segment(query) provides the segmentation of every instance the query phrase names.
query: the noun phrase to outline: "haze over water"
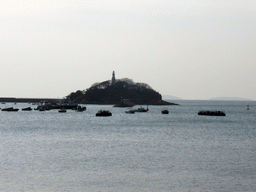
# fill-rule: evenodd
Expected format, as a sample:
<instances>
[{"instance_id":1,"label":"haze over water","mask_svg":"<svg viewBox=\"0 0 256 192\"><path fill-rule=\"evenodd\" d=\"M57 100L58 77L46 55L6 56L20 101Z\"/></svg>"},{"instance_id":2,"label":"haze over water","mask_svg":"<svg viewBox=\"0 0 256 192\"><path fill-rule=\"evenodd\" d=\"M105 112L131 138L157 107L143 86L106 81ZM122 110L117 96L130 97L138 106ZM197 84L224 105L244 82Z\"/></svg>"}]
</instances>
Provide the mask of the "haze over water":
<instances>
[{"instance_id":1,"label":"haze over water","mask_svg":"<svg viewBox=\"0 0 256 192\"><path fill-rule=\"evenodd\" d=\"M255 127L256 121L256 102L250 102L250 110L246 110L247 102L207 101L176 101L182 105L166 107L171 111L168 115L161 115L162 106L149 106L149 112L145 113L126 114L124 108L113 108L112 106L88 105L87 111L80 113L71 110L63 114L54 110L42 112L36 111L0 112L0 173L0 191L7 191L224 191L256 191L255 153L256 131ZM219 117L197 116L198 110L222 110L226 112L227 117ZM96 112L100 109L107 109L113 113L113 117L95 117ZM1 108L11 106L21 108L29 106L29 104L1 104Z\"/></svg>"}]
</instances>

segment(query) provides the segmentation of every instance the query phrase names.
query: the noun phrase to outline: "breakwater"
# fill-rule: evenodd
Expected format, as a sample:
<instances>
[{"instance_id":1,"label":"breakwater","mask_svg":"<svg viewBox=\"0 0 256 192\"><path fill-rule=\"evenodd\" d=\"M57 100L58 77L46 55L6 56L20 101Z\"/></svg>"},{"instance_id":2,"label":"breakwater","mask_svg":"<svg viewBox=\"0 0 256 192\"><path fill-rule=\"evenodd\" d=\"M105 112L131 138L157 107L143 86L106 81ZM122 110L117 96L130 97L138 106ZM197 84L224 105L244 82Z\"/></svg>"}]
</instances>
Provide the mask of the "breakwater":
<instances>
[{"instance_id":1,"label":"breakwater","mask_svg":"<svg viewBox=\"0 0 256 192\"><path fill-rule=\"evenodd\" d=\"M59 101L63 99L55 98L22 98L6 97L0 97L0 102L10 102L19 103L17 102L24 103L32 103L36 102L35 103L43 101L50 101L48 102Z\"/></svg>"}]
</instances>

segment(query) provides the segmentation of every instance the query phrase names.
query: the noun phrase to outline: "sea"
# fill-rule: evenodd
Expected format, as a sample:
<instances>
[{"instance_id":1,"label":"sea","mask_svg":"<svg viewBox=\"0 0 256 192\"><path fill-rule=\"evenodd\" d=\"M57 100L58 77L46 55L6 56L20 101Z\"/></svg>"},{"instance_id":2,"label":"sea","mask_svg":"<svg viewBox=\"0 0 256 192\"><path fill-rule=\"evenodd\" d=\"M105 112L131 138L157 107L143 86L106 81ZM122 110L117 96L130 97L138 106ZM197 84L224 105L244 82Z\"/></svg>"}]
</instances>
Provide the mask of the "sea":
<instances>
[{"instance_id":1,"label":"sea","mask_svg":"<svg viewBox=\"0 0 256 192\"><path fill-rule=\"evenodd\" d=\"M111 105L86 105L87 110L83 112L69 110L65 113L60 113L56 110L44 111L22 111L21 109L29 106L34 108L37 106L27 103L12 103L0 104L1 108L10 107L19 108L19 112L10 112L0 111L0 191L17 192L37 191L50 192L106 191L149 192L163 191L186 192L229 192L256 191L256 101L214 101L210 100L198 101L179 100L174 102L180 105L166 106L149 106L149 111L145 113L126 114L127 108L115 108ZM227 115L222 117L210 116L200 116L196 113L201 110L217 110L224 111ZM113 113L111 117L95 117L99 109L108 110ZM161 109L169 109L169 114L165 115L161 114ZM249 103L249 110L246 109Z\"/></svg>"}]
</instances>

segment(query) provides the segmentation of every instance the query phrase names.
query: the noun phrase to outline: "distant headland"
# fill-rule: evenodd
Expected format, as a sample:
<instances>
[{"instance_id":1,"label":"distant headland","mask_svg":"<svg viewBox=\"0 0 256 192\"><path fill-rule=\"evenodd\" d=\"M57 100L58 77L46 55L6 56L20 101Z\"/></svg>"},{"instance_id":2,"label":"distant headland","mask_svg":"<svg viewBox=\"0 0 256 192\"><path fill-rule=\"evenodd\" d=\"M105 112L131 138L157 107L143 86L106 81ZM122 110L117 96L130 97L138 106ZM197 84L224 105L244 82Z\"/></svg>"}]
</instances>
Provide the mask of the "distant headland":
<instances>
[{"instance_id":1,"label":"distant headland","mask_svg":"<svg viewBox=\"0 0 256 192\"><path fill-rule=\"evenodd\" d=\"M176 105L178 104L168 102L162 100L161 94L152 89L148 84L142 83L136 83L132 80L127 78L119 79L115 79L115 72L113 71L111 80L104 81L99 83L95 83L89 88L83 91L79 90L71 93L66 97L71 100L75 100L79 103L86 104L112 104L117 107L129 107L135 105Z\"/></svg>"},{"instance_id":2,"label":"distant headland","mask_svg":"<svg viewBox=\"0 0 256 192\"><path fill-rule=\"evenodd\" d=\"M208 100L216 100L231 101L254 101L252 99L237 97L214 97L216 98L212 98Z\"/></svg>"}]
</instances>

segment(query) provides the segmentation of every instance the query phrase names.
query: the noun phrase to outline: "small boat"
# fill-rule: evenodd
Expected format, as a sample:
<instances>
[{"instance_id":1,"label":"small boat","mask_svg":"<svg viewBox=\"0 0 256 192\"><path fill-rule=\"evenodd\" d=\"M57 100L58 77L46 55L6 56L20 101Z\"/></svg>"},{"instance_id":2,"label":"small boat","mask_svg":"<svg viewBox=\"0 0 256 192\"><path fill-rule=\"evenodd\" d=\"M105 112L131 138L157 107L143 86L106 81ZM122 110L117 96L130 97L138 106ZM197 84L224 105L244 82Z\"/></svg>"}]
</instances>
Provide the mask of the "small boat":
<instances>
[{"instance_id":1,"label":"small boat","mask_svg":"<svg viewBox=\"0 0 256 192\"><path fill-rule=\"evenodd\" d=\"M68 110L64 109L59 109L58 112L63 113L64 113Z\"/></svg>"},{"instance_id":2,"label":"small boat","mask_svg":"<svg viewBox=\"0 0 256 192\"><path fill-rule=\"evenodd\" d=\"M16 112L20 110L18 108L14 108L11 110L9 111Z\"/></svg>"},{"instance_id":3,"label":"small boat","mask_svg":"<svg viewBox=\"0 0 256 192\"><path fill-rule=\"evenodd\" d=\"M222 111L199 111L198 114L199 115L214 116L226 116L226 114Z\"/></svg>"},{"instance_id":4,"label":"small boat","mask_svg":"<svg viewBox=\"0 0 256 192\"><path fill-rule=\"evenodd\" d=\"M39 111L46 111L46 109L42 107L38 108Z\"/></svg>"},{"instance_id":5,"label":"small boat","mask_svg":"<svg viewBox=\"0 0 256 192\"><path fill-rule=\"evenodd\" d=\"M33 109L30 107L26 107L28 108L22 108L22 111L31 111Z\"/></svg>"},{"instance_id":6,"label":"small boat","mask_svg":"<svg viewBox=\"0 0 256 192\"><path fill-rule=\"evenodd\" d=\"M78 112L82 112L86 110L86 107L83 107L79 105L79 106L76 107L78 108L74 109Z\"/></svg>"},{"instance_id":7,"label":"small boat","mask_svg":"<svg viewBox=\"0 0 256 192\"><path fill-rule=\"evenodd\" d=\"M247 108L247 110L250 110L249 105L248 103Z\"/></svg>"},{"instance_id":8,"label":"small boat","mask_svg":"<svg viewBox=\"0 0 256 192\"><path fill-rule=\"evenodd\" d=\"M133 111L138 112L145 112L149 111L148 107L146 108L148 109L146 109L142 107L141 107L136 110Z\"/></svg>"},{"instance_id":9,"label":"small boat","mask_svg":"<svg viewBox=\"0 0 256 192\"><path fill-rule=\"evenodd\" d=\"M166 109L165 109L160 112L163 114L169 114L169 111Z\"/></svg>"},{"instance_id":10,"label":"small boat","mask_svg":"<svg viewBox=\"0 0 256 192\"><path fill-rule=\"evenodd\" d=\"M20 109L16 108L11 107L7 108L2 109L2 111L15 112L16 112Z\"/></svg>"},{"instance_id":11,"label":"small boat","mask_svg":"<svg viewBox=\"0 0 256 192\"><path fill-rule=\"evenodd\" d=\"M8 107L10 108L3 108L2 111L9 111L13 109L13 107Z\"/></svg>"},{"instance_id":12,"label":"small boat","mask_svg":"<svg viewBox=\"0 0 256 192\"><path fill-rule=\"evenodd\" d=\"M136 113L135 112L135 110L127 110L129 111L125 111L125 113L132 114Z\"/></svg>"},{"instance_id":13,"label":"small boat","mask_svg":"<svg viewBox=\"0 0 256 192\"><path fill-rule=\"evenodd\" d=\"M99 110L96 114L96 116L112 116L112 113L110 111L106 110Z\"/></svg>"}]
</instances>

